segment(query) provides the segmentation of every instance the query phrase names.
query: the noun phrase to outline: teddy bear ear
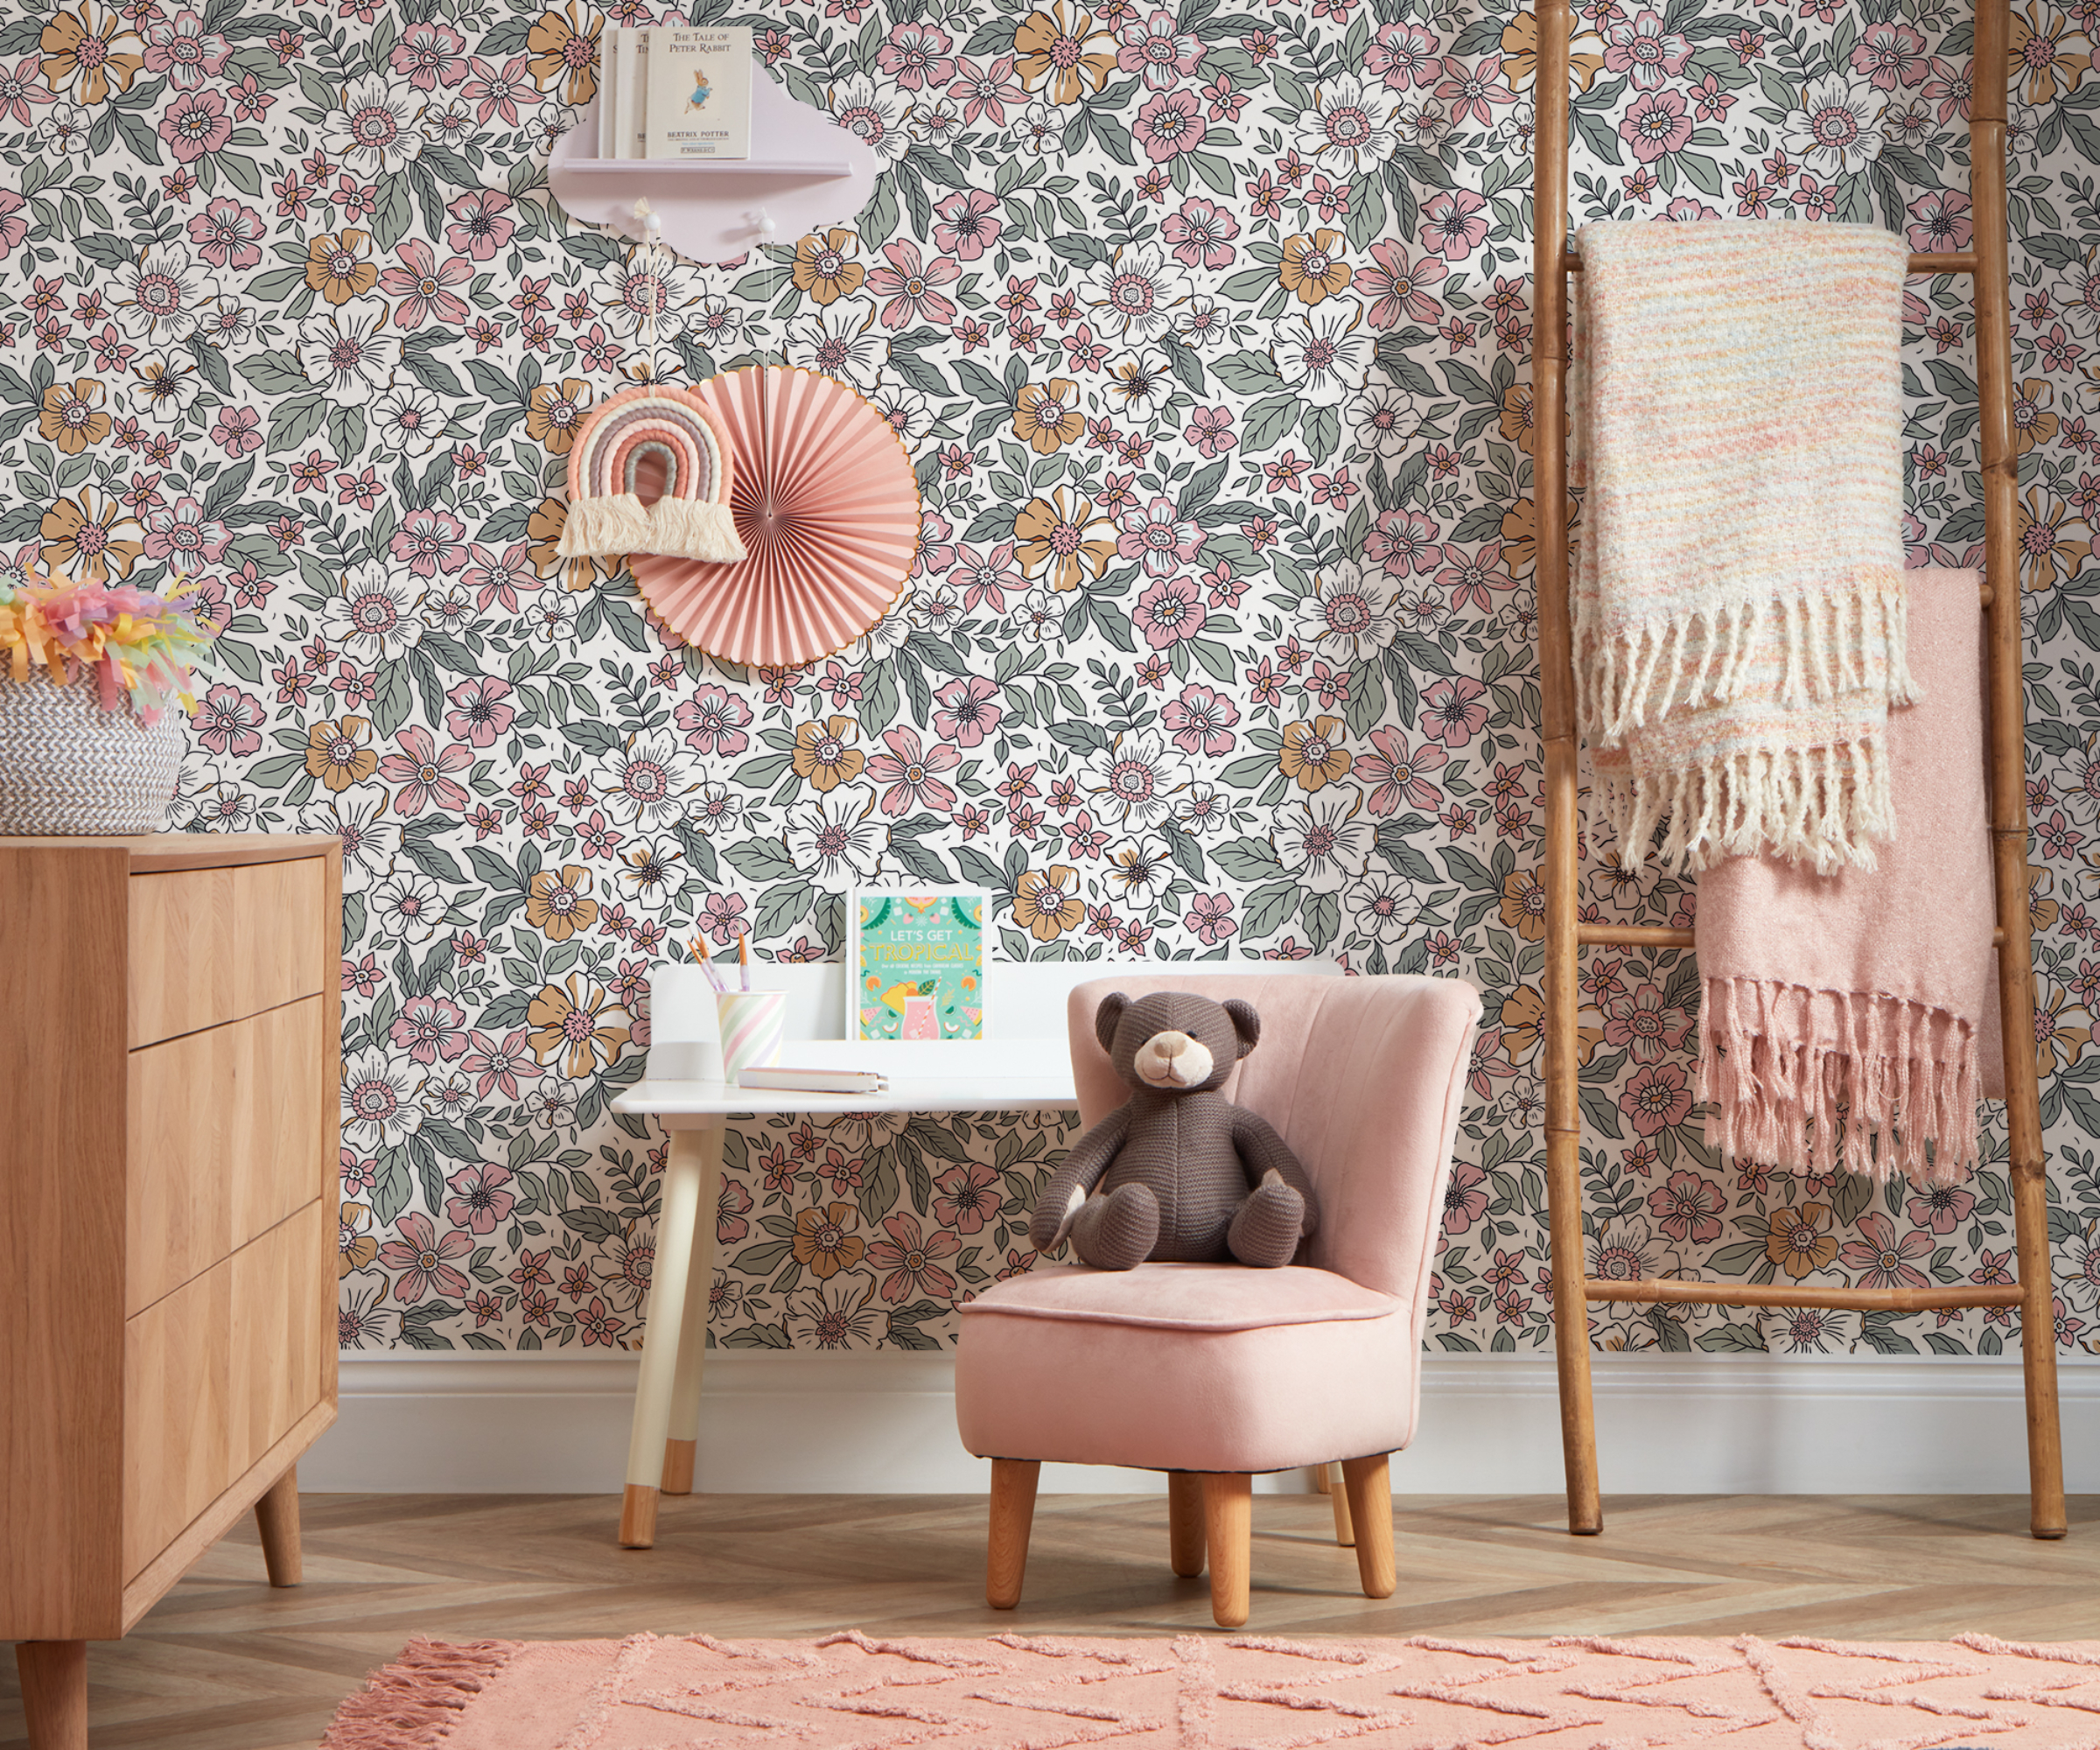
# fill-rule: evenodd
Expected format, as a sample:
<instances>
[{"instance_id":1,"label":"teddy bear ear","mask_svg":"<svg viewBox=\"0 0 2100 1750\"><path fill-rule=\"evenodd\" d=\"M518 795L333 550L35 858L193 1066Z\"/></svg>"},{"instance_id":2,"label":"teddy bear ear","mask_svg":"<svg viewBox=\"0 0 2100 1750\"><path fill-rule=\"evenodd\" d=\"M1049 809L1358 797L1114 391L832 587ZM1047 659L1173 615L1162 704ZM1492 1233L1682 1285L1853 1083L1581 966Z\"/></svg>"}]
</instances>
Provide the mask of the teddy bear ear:
<instances>
[{"instance_id":1,"label":"teddy bear ear","mask_svg":"<svg viewBox=\"0 0 2100 1750\"><path fill-rule=\"evenodd\" d=\"M1114 992L1104 997L1098 1007L1095 1018L1095 1028L1097 1039L1103 1051L1112 1053L1117 1026L1130 1000L1125 993Z\"/></svg>"},{"instance_id":2,"label":"teddy bear ear","mask_svg":"<svg viewBox=\"0 0 2100 1750\"><path fill-rule=\"evenodd\" d=\"M1257 1011L1249 1002L1240 998L1229 998L1221 1004L1231 1019L1239 1040L1238 1057L1243 1058L1254 1049L1260 1037L1261 1023Z\"/></svg>"}]
</instances>

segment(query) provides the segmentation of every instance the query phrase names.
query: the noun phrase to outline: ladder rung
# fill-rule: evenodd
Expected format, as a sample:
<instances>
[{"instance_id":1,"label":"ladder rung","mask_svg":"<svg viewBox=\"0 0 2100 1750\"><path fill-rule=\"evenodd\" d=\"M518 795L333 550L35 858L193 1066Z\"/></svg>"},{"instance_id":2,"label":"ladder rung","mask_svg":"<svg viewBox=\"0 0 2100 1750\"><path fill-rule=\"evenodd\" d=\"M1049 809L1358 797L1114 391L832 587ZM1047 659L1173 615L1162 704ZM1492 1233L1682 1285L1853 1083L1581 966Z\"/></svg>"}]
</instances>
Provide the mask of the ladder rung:
<instances>
[{"instance_id":1,"label":"ladder rung","mask_svg":"<svg viewBox=\"0 0 2100 1750\"><path fill-rule=\"evenodd\" d=\"M1693 930L1659 927L1598 925L1584 923L1577 925L1578 947L1606 946L1634 948L1690 948L1696 944ZM1993 947L2004 946L2005 931L1999 927L1993 931Z\"/></svg>"},{"instance_id":2,"label":"ladder rung","mask_svg":"<svg viewBox=\"0 0 2100 1750\"><path fill-rule=\"evenodd\" d=\"M1911 254L1908 259L1908 272L1912 276L1956 273L1975 274L1978 270L1978 258L1973 251L1939 254ZM1584 264L1581 256L1573 250L1564 251L1562 261L1563 271L1571 273L1582 271Z\"/></svg>"},{"instance_id":3,"label":"ladder rung","mask_svg":"<svg viewBox=\"0 0 2100 1750\"><path fill-rule=\"evenodd\" d=\"M1653 927L1582 924L1576 928L1578 946L1601 946L1670 948L1690 948L1695 944L1692 929Z\"/></svg>"},{"instance_id":4,"label":"ladder rung","mask_svg":"<svg viewBox=\"0 0 2100 1750\"><path fill-rule=\"evenodd\" d=\"M1599 1301L1910 1311L1950 1308L2019 1306L2025 1292L2019 1284L1968 1285L1942 1289L1843 1289L1729 1284L1656 1279L1621 1282L1587 1278L1584 1284L1586 1299Z\"/></svg>"}]
</instances>

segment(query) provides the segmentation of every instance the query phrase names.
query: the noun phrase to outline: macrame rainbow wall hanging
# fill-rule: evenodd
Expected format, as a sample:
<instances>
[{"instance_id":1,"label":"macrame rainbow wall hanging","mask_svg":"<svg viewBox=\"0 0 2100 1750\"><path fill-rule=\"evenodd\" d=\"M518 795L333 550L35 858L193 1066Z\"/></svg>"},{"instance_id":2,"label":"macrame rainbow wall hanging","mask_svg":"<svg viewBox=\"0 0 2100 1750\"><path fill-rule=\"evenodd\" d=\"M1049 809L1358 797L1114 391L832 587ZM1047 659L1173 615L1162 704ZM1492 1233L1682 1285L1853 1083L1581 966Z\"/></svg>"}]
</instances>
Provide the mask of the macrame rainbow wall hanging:
<instances>
[{"instance_id":1,"label":"macrame rainbow wall hanging","mask_svg":"<svg viewBox=\"0 0 2100 1750\"><path fill-rule=\"evenodd\" d=\"M564 557L602 556L645 552L720 564L746 557L732 509L732 465L710 415L697 397L674 387L650 383L626 389L608 398L588 415L570 454L568 472L569 513L556 550ZM639 466L651 457L663 465L666 483L661 497L646 505L636 492Z\"/></svg>"}]
</instances>

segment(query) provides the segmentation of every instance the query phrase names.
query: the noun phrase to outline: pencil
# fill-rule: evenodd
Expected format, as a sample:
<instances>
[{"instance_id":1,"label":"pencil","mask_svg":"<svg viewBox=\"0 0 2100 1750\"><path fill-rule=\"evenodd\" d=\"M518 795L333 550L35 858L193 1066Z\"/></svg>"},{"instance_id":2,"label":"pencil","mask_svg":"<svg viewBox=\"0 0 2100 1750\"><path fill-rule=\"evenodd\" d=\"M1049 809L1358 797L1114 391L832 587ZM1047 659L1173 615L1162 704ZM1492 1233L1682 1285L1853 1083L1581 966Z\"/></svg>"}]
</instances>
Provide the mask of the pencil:
<instances>
[{"instance_id":1,"label":"pencil","mask_svg":"<svg viewBox=\"0 0 2100 1750\"><path fill-rule=\"evenodd\" d=\"M740 985L742 991L747 992L751 990L749 962L748 935L740 932L738 937Z\"/></svg>"},{"instance_id":2,"label":"pencil","mask_svg":"<svg viewBox=\"0 0 2100 1750\"><path fill-rule=\"evenodd\" d=\"M704 973L713 989L718 993L725 994L725 988L711 963L711 952L704 934L696 934L691 941L689 949L695 960L702 965Z\"/></svg>"}]
</instances>

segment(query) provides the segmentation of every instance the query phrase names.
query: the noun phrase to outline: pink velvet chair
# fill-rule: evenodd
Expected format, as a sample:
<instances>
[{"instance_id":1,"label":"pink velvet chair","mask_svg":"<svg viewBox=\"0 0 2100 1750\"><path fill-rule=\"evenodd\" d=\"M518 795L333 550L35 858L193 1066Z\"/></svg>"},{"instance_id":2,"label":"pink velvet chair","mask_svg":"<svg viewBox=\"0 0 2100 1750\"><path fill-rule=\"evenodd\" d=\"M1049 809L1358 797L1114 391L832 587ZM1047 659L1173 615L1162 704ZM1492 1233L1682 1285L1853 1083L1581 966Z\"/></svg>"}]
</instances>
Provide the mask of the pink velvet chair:
<instances>
[{"instance_id":1,"label":"pink velvet chair","mask_svg":"<svg viewBox=\"0 0 2100 1750\"><path fill-rule=\"evenodd\" d=\"M1182 990L1253 1002L1264 1022L1260 1042L1222 1087L1226 1096L1264 1115L1298 1155L1318 1194L1321 1222L1298 1263L1273 1271L1227 1264L1149 1264L1126 1273L1042 1264L962 1306L955 1392L960 1435L970 1452L993 1460L986 1595L995 1608L1018 1601L1040 1463L1047 1461L1115 1465L1168 1472L1172 1570L1184 1577L1202 1572L1208 1545L1215 1620L1236 1628L1249 1616L1252 1474L1342 1460L1362 1589L1381 1599L1395 1587L1387 1455L1408 1446L1414 1431L1428 1285L1480 1000L1473 987L1454 980L1403 976L1340 978L1138 970L1078 985L1069 996L1068 1025L1082 1124L1091 1125L1127 1096L1095 1036L1094 1012L1108 993Z\"/></svg>"}]
</instances>

